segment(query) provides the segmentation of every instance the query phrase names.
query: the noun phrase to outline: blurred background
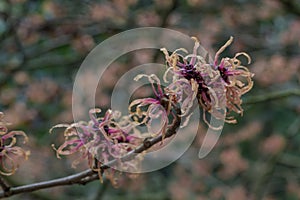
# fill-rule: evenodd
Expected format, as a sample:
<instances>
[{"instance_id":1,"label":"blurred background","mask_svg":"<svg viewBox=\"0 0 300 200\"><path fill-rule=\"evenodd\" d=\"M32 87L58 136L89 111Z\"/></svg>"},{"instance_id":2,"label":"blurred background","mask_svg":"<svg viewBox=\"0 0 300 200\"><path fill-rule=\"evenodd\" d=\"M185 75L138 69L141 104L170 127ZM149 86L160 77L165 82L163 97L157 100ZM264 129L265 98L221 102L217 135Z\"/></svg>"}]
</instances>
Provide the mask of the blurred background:
<instances>
[{"instance_id":1,"label":"blurred background","mask_svg":"<svg viewBox=\"0 0 300 200\"><path fill-rule=\"evenodd\" d=\"M269 200L282 199L295 200L300 198L300 99L299 95L300 67L300 2L296 0L172 0L76 0L0 0L0 110L6 114L6 121L12 122L10 129L20 129L25 131L30 139L29 147L31 155L28 161L24 163L16 174L6 179L13 185L19 185L61 177L86 169L86 162L74 169L71 168L72 159L64 158L58 161L51 147L52 142L57 144L62 141L62 134L57 133L49 135L48 131L55 123L72 123L72 88L75 75L85 57L97 44L113 35L132 28L153 26L170 28L199 38L203 46L212 54L232 36L235 38L234 43L221 55L230 57L241 50L249 53L253 60L249 68L254 74L254 88L244 96L244 117L238 117L238 124L226 125L217 146L206 158L200 160L197 156L205 131L205 126L199 130L198 136L193 145L179 160L162 170L142 175L135 179L120 177L118 188L113 188L110 183L95 181L84 186L70 186L54 188L16 196L11 199L145 199L217 199L233 200L260 199ZM98 89L96 99L97 105L105 110L110 107L110 93L119 77L129 69L139 64L154 62L164 63L162 55L150 50L133 51L121 57L109 67ZM151 95L151 90L143 90L142 96ZM91 80L86 80L86 88ZM189 131L198 131L194 127Z\"/></svg>"}]
</instances>

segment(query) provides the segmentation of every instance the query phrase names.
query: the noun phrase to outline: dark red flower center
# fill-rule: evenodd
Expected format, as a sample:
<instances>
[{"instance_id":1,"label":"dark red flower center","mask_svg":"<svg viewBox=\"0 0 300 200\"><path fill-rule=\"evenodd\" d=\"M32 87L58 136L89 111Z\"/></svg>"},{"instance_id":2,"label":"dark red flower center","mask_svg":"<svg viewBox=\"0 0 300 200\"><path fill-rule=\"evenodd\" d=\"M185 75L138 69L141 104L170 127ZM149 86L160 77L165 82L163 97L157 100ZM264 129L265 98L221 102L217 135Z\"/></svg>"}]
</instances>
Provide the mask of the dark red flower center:
<instances>
[{"instance_id":1,"label":"dark red flower center","mask_svg":"<svg viewBox=\"0 0 300 200\"><path fill-rule=\"evenodd\" d=\"M226 67L218 66L217 68L219 71L222 78L225 82L229 84L230 83L229 78L228 69Z\"/></svg>"},{"instance_id":2,"label":"dark red flower center","mask_svg":"<svg viewBox=\"0 0 300 200\"><path fill-rule=\"evenodd\" d=\"M198 84L198 89L197 96L201 98L202 98L203 102L207 102L204 100L207 99L210 103L211 101L211 99L209 94L209 90L206 83L205 82L203 77L201 73L191 64L188 64L183 67L180 67L181 75L187 79L188 80L194 79ZM205 99L204 97L205 95Z\"/></svg>"}]
</instances>

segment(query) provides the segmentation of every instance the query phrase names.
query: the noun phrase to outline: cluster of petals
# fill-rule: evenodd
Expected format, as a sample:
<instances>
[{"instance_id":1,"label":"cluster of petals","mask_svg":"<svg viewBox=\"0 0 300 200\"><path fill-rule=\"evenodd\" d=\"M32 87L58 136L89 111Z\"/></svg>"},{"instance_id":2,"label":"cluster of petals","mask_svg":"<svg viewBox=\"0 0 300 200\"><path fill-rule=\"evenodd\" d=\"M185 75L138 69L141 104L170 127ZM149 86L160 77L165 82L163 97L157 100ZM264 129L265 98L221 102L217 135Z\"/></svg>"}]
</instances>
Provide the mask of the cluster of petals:
<instances>
[{"instance_id":1,"label":"cluster of petals","mask_svg":"<svg viewBox=\"0 0 300 200\"><path fill-rule=\"evenodd\" d=\"M3 118L4 118L4 114L0 111L0 174L7 176L14 174L15 172L18 168L22 161L27 160L30 153L30 152L23 149L22 147L18 146L20 142L19 141L20 138L23 138L23 143L27 143L28 139L27 135L24 132L20 131L8 131L7 127L8 123L5 122Z\"/></svg>"},{"instance_id":2,"label":"cluster of petals","mask_svg":"<svg viewBox=\"0 0 300 200\"><path fill-rule=\"evenodd\" d=\"M141 142L141 138L140 133L135 124L131 122L128 116L122 117L120 112L109 110L106 111L103 117L97 117L97 115L101 113L101 109L93 109L89 111L90 121L87 122L83 121L71 124L58 124L50 129L50 134L55 129L60 128L64 128L64 142L57 149L54 144L53 146L59 159L62 155L67 156L79 152L80 156L73 163L73 168L82 161L87 159L91 169L98 171L101 177L101 166L105 165L109 165L111 161L120 159L128 153L134 150ZM115 168L121 168L127 171L134 171L135 168L139 167L139 162L142 158L138 158L133 162L116 162L110 167Z\"/></svg>"},{"instance_id":3,"label":"cluster of petals","mask_svg":"<svg viewBox=\"0 0 300 200\"><path fill-rule=\"evenodd\" d=\"M196 99L200 107L203 111L203 119L206 124L213 128L219 128L217 127L212 127L207 119L206 114L207 113L218 119L222 119L229 123L236 123L236 119L231 114L234 112L243 115L243 110L241 106L242 102L241 96L249 91L253 87L253 83L252 79L253 75L246 67L242 65L238 57L243 56L247 58L249 65L251 61L250 56L244 52L237 53L233 58L224 57L219 63L219 56L233 41L232 36L217 52L214 61L211 63L202 56L198 54L198 49L200 45L199 41L193 37L195 44L192 54L189 54L187 50L182 48L176 50L170 54L165 48L161 49L165 56L167 68L164 78L166 82L168 74L172 74L172 84L178 84L184 86L187 81L192 89L188 95L188 96L193 97L188 101L190 102L188 108L193 106L193 100ZM187 108L183 101L181 102L183 108Z\"/></svg>"}]
</instances>

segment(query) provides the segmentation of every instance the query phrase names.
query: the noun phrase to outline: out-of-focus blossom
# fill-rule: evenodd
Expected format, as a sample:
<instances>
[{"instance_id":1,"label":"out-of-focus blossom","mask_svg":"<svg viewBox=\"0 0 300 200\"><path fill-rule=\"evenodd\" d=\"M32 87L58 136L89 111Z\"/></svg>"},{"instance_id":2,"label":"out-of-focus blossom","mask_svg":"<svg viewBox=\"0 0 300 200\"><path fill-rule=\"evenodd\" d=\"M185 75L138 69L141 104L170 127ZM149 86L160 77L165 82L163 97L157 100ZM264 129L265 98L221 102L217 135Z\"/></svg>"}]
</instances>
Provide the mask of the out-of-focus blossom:
<instances>
[{"instance_id":1,"label":"out-of-focus blossom","mask_svg":"<svg viewBox=\"0 0 300 200\"><path fill-rule=\"evenodd\" d=\"M45 19L39 14L35 14L22 18L21 22L20 20L20 24L18 27L17 32L21 40L26 44L32 44L36 42L40 39L40 33L36 30L40 29L38 28L45 24Z\"/></svg>"},{"instance_id":2,"label":"out-of-focus blossom","mask_svg":"<svg viewBox=\"0 0 300 200\"><path fill-rule=\"evenodd\" d=\"M294 196L295 196L296 200L298 198L299 200L300 196L300 186L298 182L292 179L291 179L286 186L286 189L288 193Z\"/></svg>"},{"instance_id":3,"label":"out-of-focus blossom","mask_svg":"<svg viewBox=\"0 0 300 200\"><path fill-rule=\"evenodd\" d=\"M46 19L61 18L65 16L66 11L64 7L59 5L59 4L52 1L47 1L42 4L43 13Z\"/></svg>"},{"instance_id":4,"label":"out-of-focus blossom","mask_svg":"<svg viewBox=\"0 0 300 200\"><path fill-rule=\"evenodd\" d=\"M44 103L50 100L56 96L59 89L59 87L56 82L48 78L45 78L42 80L33 81L28 87L26 94L28 97L30 101L37 103Z\"/></svg>"},{"instance_id":5,"label":"out-of-focus blossom","mask_svg":"<svg viewBox=\"0 0 300 200\"><path fill-rule=\"evenodd\" d=\"M25 104L24 102L16 102L16 103L12 105L9 109L6 110L6 114L5 117L8 121L12 123L11 126L12 128L16 127L21 124L32 121L36 116L37 115L37 111L33 109L29 109ZM22 115L19 114L22 113Z\"/></svg>"},{"instance_id":6,"label":"out-of-focus blossom","mask_svg":"<svg viewBox=\"0 0 300 200\"><path fill-rule=\"evenodd\" d=\"M140 13L137 16L136 22L139 26L143 27L144 26L159 26L161 24L161 20L159 16L160 15L156 15L158 14L152 11L144 11Z\"/></svg>"},{"instance_id":7,"label":"out-of-focus blossom","mask_svg":"<svg viewBox=\"0 0 300 200\"><path fill-rule=\"evenodd\" d=\"M259 134L263 127L263 125L262 123L257 121L253 121L243 126L243 128L242 128L233 134L229 135L224 135L219 143L223 146L231 146L242 142L245 141L253 139Z\"/></svg>"},{"instance_id":8,"label":"out-of-focus blossom","mask_svg":"<svg viewBox=\"0 0 300 200\"><path fill-rule=\"evenodd\" d=\"M94 38L87 34L83 34L81 35L76 35L73 39L72 43L72 47L79 53L83 55L92 50L92 49L95 45Z\"/></svg>"},{"instance_id":9,"label":"out-of-focus blossom","mask_svg":"<svg viewBox=\"0 0 300 200\"><path fill-rule=\"evenodd\" d=\"M237 148L233 148L231 149L225 150L221 153L220 158L221 164L222 162L223 167L219 172L220 177L227 179L235 176L239 173L244 171L248 169L249 165L246 159L243 158Z\"/></svg>"},{"instance_id":10,"label":"out-of-focus blossom","mask_svg":"<svg viewBox=\"0 0 300 200\"><path fill-rule=\"evenodd\" d=\"M252 70L256 74L255 79L258 84L264 87L267 87L271 85L282 85L293 79L297 74L298 73L299 75L300 67L300 58L296 56L293 56L287 59L285 56L278 54L274 54L276 55L272 55L269 59L264 57L258 58L257 59L256 63Z\"/></svg>"},{"instance_id":11,"label":"out-of-focus blossom","mask_svg":"<svg viewBox=\"0 0 300 200\"><path fill-rule=\"evenodd\" d=\"M233 188L229 191L228 192L226 196L226 200L233 200L237 199L242 200L246 200L250 198L247 196L247 192L245 188L241 186L237 186Z\"/></svg>"},{"instance_id":12,"label":"out-of-focus blossom","mask_svg":"<svg viewBox=\"0 0 300 200\"><path fill-rule=\"evenodd\" d=\"M18 140L19 136L24 138L24 143L26 143L28 139L26 134L24 132L20 131L8 131L7 126L6 128L7 123L3 121L4 115L1 111L0 114L0 166L0 174L8 176L14 174L23 160L27 160L27 159L29 155L31 153L16 145L18 145Z\"/></svg>"},{"instance_id":13,"label":"out-of-focus blossom","mask_svg":"<svg viewBox=\"0 0 300 200\"><path fill-rule=\"evenodd\" d=\"M268 155L275 155L279 153L284 150L284 149L286 145L286 141L284 137L278 134L274 134L269 137L265 139L261 146L262 152Z\"/></svg>"},{"instance_id":14,"label":"out-of-focus blossom","mask_svg":"<svg viewBox=\"0 0 300 200\"><path fill-rule=\"evenodd\" d=\"M288 44L297 44L299 48L300 42L299 43L300 39L300 20L298 19L296 20L295 20L290 23L288 28L282 33L280 41L283 45Z\"/></svg>"},{"instance_id":15,"label":"out-of-focus blossom","mask_svg":"<svg viewBox=\"0 0 300 200\"><path fill-rule=\"evenodd\" d=\"M89 14L92 21L99 22L110 21L110 23L114 23L120 25L125 23L127 18L128 9L131 3L129 2L122 2L118 1L120 2L113 2L97 3L93 3L90 5L90 9Z\"/></svg>"},{"instance_id":16,"label":"out-of-focus blossom","mask_svg":"<svg viewBox=\"0 0 300 200\"><path fill-rule=\"evenodd\" d=\"M110 4L94 4L90 7L90 11L91 19L96 21L100 21L106 19L112 18L114 16L115 12L113 8Z\"/></svg>"}]
</instances>

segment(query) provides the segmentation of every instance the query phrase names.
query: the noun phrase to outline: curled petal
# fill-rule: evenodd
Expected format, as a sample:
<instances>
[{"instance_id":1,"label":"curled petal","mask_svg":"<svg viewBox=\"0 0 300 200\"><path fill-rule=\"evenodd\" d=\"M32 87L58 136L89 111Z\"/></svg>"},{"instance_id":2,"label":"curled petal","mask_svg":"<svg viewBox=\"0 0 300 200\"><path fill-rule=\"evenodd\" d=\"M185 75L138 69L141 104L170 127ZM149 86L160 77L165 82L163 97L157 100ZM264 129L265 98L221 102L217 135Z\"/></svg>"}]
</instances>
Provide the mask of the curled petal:
<instances>
[{"instance_id":1,"label":"curled petal","mask_svg":"<svg viewBox=\"0 0 300 200\"><path fill-rule=\"evenodd\" d=\"M167 77L170 71L171 72L172 72L172 68L167 68L167 69L163 76L163 79L165 83L169 83L169 80L168 82Z\"/></svg>"},{"instance_id":2,"label":"curled petal","mask_svg":"<svg viewBox=\"0 0 300 200\"><path fill-rule=\"evenodd\" d=\"M9 143L7 146L11 146L15 145L17 140L16 137L17 136L23 136L24 138L23 144L24 142L25 144L28 140L28 138L26 134L22 131L12 131L1 137L2 141L3 140L11 139L10 145Z\"/></svg>"},{"instance_id":3,"label":"curled petal","mask_svg":"<svg viewBox=\"0 0 300 200\"><path fill-rule=\"evenodd\" d=\"M6 126L0 124L0 135L5 135L6 134L8 130Z\"/></svg>"},{"instance_id":4,"label":"curled petal","mask_svg":"<svg viewBox=\"0 0 300 200\"><path fill-rule=\"evenodd\" d=\"M53 149L57 152L57 158L60 158L60 155L70 155L78 151L83 145L82 141L79 139L74 139L66 141L57 149L56 149L53 143L52 145Z\"/></svg>"},{"instance_id":5,"label":"curled petal","mask_svg":"<svg viewBox=\"0 0 300 200\"><path fill-rule=\"evenodd\" d=\"M95 125L98 125L98 121L96 117L95 118L95 114L100 113L101 113L101 109L97 108L93 108L95 109L91 109L89 112L89 114L90 118Z\"/></svg>"},{"instance_id":6,"label":"curled petal","mask_svg":"<svg viewBox=\"0 0 300 200\"><path fill-rule=\"evenodd\" d=\"M198 47L199 49L200 44L197 38L195 37L191 37L195 42L194 48L193 51L193 55L197 55L197 53ZM190 64L195 65L196 59L197 56L196 57L192 57Z\"/></svg>"},{"instance_id":7,"label":"curled petal","mask_svg":"<svg viewBox=\"0 0 300 200\"><path fill-rule=\"evenodd\" d=\"M163 90L162 90L160 81L158 77L154 74L148 75L144 74L140 74L138 75L133 79L136 81L137 81L142 78L146 76L151 84L153 91L157 98L158 97L162 97L163 95ZM156 84L157 90L155 88L154 84Z\"/></svg>"},{"instance_id":8,"label":"curled petal","mask_svg":"<svg viewBox=\"0 0 300 200\"><path fill-rule=\"evenodd\" d=\"M58 124L54 126L49 130L50 135L52 133L54 129L61 128L67 128L71 126L68 124Z\"/></svg>"},{"instance_id":9,"label":"curled petal","mask_svg":"<svg viewBox=\"0 0 300 200\"><path fill-rule=\"evenodd\" d=\"M25 151L25 150L18 146L17 147L18 143L19 136L23 137L23 143L27 143L28 139L27 135L22 131L12 131L8 132L8 130L5 126L9 124L7 123L2 121L4 117L3 113L1 111L0 113L0 174L5 175L7 176L12 175L19 166L20 162L27 159L30 153L29 151Z\"/></svg>"},{"instance_id":10,"label":"curled petal","mask_svg":"<svg viewBox=\"0 0 300 200\"><path fill-rule=\"evenodd\" d=\"M0 164L1 162L0 173L1 174L7 176L9 176L15 173L17 166L16 168L15 163L13 159L9 156L8 156L6 152L1 152L2 156L1 154Z\"/></svg>"},{"instance_id":11,"label":"curled petal","mask_svg":"<svg viewBox=\"0 0 300 200\"><path fill-rule=\"evenodd\" d=\"M0 154L0 162L1 164L0 173L7 176L12 175L19 166L22 160L27 160L29 155L30 155L30 152L28 151L23 150L21 147L15 146L13 147L6 147Z\"/></svg>"},{"instance_id":12,"label":"curled petal","mask_svg":"<svg viewBox=\"0 0 300 200\"><path fill-rule=\"evenodd\" d=\"M241 52L237 53L234 57L234 59L235 59L240 56L242 55L246 57L248 61L247 65L248 64L252 63L251 62L251 58L247 53L243 52Z\"/></svg>"},{"instance_id":13,"label":"curled petal","mask_svg":"<svg viewBox=\"0 0 300 200\"><path fill-rule=\"evenodd\" d=\"M233 42L233 37L231 36L229 40L218 50L215 56L214 63L214 65L217 65L217 61L220 54Z\"/></svg>"},{"instance_id":14,"label":"curled petal","mask_svg":"<svg viewBox=\"0 0 300 200\"><path fill-rule=\"evenodd\" d=\"M148 117L149 115L149 120L147 123L147 125L148 129L153 136L155 136L159 134L165 135L166 128L168 124L168 115L165 109L160 105L151 105L149 108L149 112ZM153 119L157 119L158 118L161 117L161 122L159 126L160 127L158 131L153 131L152 127L152 123Z\"/></svg>"}]
</instances>

